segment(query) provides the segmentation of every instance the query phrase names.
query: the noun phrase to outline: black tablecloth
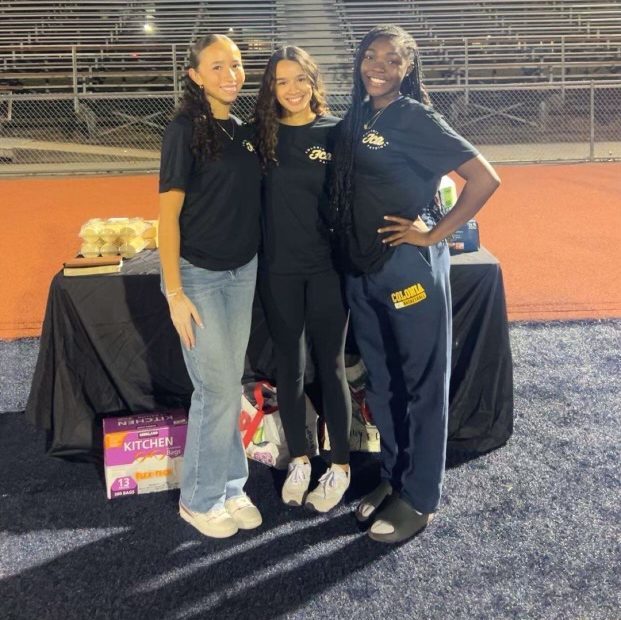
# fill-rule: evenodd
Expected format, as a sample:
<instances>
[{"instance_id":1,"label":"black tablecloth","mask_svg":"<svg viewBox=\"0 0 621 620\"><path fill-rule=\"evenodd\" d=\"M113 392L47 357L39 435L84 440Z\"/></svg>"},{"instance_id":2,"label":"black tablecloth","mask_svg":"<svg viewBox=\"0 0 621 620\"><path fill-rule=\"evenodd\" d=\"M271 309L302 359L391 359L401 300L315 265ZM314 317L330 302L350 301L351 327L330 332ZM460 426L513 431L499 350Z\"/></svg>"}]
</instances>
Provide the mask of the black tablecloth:
<instances>
[{"instance_id":1,"label":"black tablecloth","mask_svg":"<svg viewBox=\"0 0 621 620\"><path fill-rule=\"evenodd\" d=\"M97 422L103 417L189 405L191 386L182 358L180 344L169 318L167 304L159 289L159 262L157 252L143 252L125 263L121 274L78 277L55 276L51 284L40 344L40 350L26 411L27 418L37 426L48 431L48 454L62 457L91 458L100 442L100 426ZM453 301L453 355L449 428L449 447L474 452L485 452L504 444L512 432L513 408L512 363L501 269L496 259L483 248L479 252L452 256L451 282ZM260 306L256 302L246 365L246 380L273 375L271 345Z\"/></svg>"}]
</instances>

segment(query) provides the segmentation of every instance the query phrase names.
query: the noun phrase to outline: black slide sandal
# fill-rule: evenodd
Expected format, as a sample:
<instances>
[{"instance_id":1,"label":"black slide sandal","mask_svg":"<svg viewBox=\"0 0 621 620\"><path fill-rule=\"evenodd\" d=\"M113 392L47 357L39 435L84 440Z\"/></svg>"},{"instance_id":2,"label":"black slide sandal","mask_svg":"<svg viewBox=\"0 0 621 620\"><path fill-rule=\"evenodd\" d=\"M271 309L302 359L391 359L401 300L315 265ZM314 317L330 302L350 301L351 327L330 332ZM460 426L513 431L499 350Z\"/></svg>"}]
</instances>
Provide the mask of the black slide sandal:
<instances>
[{"instance_id":1,"label":"black slide sandal","mask_svg":"<svg viewBox=\"0 0 621 620\"><path fill-rule=\"evenodd\" d=\"M378 542L391 543L398 543L406 540L414 536L423 530L433 518L433 513L429 514L420 514L408 503L397 494L393 494L386 506L376 515L376 522L382 520L390 524L394 528L393 532L387 533L377 533L369 530L368 534L370 538Z\"/></svg>"}]
</instances>

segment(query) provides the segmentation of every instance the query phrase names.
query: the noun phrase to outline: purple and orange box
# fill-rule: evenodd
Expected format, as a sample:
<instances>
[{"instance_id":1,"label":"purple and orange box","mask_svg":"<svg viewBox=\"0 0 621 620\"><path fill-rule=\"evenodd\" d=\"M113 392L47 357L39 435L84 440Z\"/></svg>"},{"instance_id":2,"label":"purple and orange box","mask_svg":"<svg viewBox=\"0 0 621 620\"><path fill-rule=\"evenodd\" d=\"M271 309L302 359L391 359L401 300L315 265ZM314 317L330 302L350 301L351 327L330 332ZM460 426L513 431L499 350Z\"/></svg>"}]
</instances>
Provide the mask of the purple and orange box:
<instances>
[{"instance_id":1,"label":"purple and orange box","mask_svg":"<svg viewBox=\"0 0 621 620\"><path fill-rule=\"evenodd\" d=\"M112 417L103 419L104 445L104 465L107 494L108 499L178 488L186 440L187 424L187 413L182 409L168 411L137 414L121 417Z\"/></svg>"}]
</instances>

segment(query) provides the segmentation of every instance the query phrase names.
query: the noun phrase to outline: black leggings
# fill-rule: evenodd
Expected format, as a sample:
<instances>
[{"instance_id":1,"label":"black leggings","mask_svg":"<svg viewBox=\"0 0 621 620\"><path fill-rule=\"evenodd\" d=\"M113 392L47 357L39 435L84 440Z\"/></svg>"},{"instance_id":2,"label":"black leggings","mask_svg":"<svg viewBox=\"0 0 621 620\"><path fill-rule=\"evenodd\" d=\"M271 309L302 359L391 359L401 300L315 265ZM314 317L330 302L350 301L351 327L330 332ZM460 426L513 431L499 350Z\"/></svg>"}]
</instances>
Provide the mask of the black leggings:
<instances>
[{"instance_id":1,"label":"black leggings","mask_svg":"<svg viewBox=\"0 0 621 620\"><path fill-rule=\"evenodd\" d=\"M344 464L349 462L349 436L351 420L351 403L344 365L344 347L347 328L347 314L340 278L334 270L310 275L282 275L261 271L259 275L258 286L268 325L274 343L279 409L291 457L299 457L306 454L306 402L304 390L304 379L306 359L306 335L309 339L321 386L323 409L331 444L331 459L333 463Z\"/></svg>"}]
</instances>

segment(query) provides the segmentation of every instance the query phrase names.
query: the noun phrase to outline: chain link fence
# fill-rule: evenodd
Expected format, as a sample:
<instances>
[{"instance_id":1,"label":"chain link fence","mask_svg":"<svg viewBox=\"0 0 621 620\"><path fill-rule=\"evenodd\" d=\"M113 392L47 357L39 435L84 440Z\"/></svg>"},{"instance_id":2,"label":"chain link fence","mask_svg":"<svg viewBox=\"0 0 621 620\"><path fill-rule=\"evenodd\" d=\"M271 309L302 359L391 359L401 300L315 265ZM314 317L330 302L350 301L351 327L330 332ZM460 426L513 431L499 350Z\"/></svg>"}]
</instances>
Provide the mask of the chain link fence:
<instances>
[{"instance_id":1,"label":"chain link fence","mask_svg":"<svg viewBox=\"0 0 621 620\"><path fill-rule=\"evenodd\" d=\"M159 149L163 131L173 115L180 96L179 91L161 93L85 94L26 94L0 93L0 175L53 174L125 172L155 172L159 165ZM621 83L594 82L565 85L527 85L459 88L451 87L438 88L431 91L433 103L455 129L474 143L491 162L544 162L612 160L621 159L621 116L618 112L618 103L621 99ZM233 111L242 119L249 118L254 107L255 93L245 93L238 98ZM343 117L351 100L348 92L329 96L332 113Z\"/></svg>"},{"instance_id":2,"label":"chain link fence","mask_svg":"<svg viewBox=\"0 0 621 620\"><path fill-rule=\"evenodd\" d=\"M586 84L527 86L481 87L460 92L449 90L432 93L434 104L457 130L473 142L491 162L532 162L587 161L621 159L621 120L617 102L621 100L621 83L586 83Z\"/></svg>"}]
</instances>

